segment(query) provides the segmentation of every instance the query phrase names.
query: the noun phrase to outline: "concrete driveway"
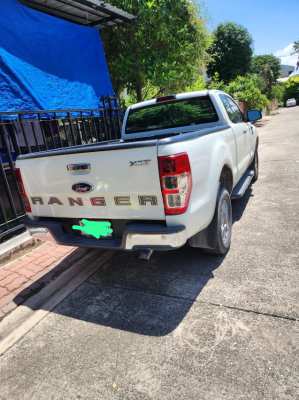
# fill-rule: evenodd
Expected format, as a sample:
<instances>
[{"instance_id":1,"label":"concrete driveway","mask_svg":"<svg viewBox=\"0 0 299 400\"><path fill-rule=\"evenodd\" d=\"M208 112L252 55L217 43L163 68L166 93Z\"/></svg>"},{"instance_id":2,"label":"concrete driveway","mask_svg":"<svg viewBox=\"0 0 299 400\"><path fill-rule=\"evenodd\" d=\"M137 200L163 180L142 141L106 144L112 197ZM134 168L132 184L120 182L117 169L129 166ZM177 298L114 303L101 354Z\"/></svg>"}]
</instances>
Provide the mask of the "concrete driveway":
<instances>
[{"instance_id":1,"label":"concrete driveway","mask_svg":"<svg viewBox=\"0 0 299 400\"><path fill-rule=\"evenodd\" d=\"M226 399L299 399L299 331L298 327L299 309L299 182L299 107L282 110L260 129L260 179L243 200L234 203L234 224L232 248L226 258L216 258L199 253L196 249L185 248L171 253L155 253L150 263L139 261L136 254L116 253L90 278L68 297L0 359L0 399L130 399L134 400L161 399L213 400Z\"/></svg>"}]
</instances>

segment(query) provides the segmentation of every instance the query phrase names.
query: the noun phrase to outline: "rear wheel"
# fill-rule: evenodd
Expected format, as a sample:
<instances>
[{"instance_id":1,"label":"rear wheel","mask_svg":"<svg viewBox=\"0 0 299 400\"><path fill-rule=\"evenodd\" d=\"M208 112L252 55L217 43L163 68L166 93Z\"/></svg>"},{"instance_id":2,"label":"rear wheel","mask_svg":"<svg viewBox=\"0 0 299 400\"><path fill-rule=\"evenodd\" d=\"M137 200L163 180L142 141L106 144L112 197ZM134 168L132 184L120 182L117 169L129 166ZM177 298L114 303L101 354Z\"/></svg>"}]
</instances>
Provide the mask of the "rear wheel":
<instances>
[{"instance_id":1,"label":"rear wheel","mask_svg":"<svg viewBox=\"0 0 299 400\"><path fill-rule=\"evenodd\" d=\"M215 213L214 217L211 223L210 227L213 237L213 248L204 250L207 252L218 255L225 255L228 251L230 247L231 242L232 230L232 210L230 194L226 188L221 186L219 190Z\"/></svg>"}]
</instances>

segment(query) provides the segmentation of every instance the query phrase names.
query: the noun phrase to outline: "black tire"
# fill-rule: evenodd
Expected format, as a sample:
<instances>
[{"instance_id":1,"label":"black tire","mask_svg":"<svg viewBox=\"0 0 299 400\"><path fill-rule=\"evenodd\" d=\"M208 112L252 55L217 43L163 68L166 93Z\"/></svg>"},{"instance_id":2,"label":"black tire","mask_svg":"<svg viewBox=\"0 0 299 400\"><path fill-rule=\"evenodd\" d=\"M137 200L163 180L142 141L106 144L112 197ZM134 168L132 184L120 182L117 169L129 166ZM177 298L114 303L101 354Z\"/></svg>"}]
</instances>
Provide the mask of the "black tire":
<instances>
[{"instance_id":1,"label":"black tire","mask_svg":"<svg viewBox=\"0 0 299 400\"><path fill-rule=\"evenodd\" d=\"M218 194L215 212L213 219L209 227L212 235L213 248L209 249L205 249L205 252L212 254L219 255L225 255L229 250L231 242L232 228L232 208L230 194L228 190L225 187L221 186Z\"/></svg>"},{"instance_id":2,"label":"black tire","mask_svg":"<svg viewBox=\"0 0 299 400\"><path fill-rule=\"evenodd\" d=\"M252 183L256 182L258 180L259 172L259 164L258 149L256 149L253 161L251 167L254 172L253 178L252 179Z\"/></svg>"}]
</instances>

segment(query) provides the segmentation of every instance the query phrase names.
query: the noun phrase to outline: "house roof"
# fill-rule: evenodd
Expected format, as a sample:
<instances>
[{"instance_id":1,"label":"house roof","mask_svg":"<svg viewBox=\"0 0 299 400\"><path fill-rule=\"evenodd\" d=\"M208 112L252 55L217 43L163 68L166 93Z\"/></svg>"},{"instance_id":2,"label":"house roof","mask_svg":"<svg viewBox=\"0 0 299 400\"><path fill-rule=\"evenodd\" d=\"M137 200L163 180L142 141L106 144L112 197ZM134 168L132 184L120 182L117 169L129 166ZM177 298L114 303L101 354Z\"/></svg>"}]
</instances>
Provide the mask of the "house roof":
<instances>
[{"instance_id":1,"label":"house roof","mask_svg":"<svg viewBox=\"0 0 299 400\"><path fill-rule=\"evenodd\" d=\"M54 16L62 18L82 25L100 28L107 26L111 26L119 24L132 22L137 17L100 0L21 0L22 3L30 7Z\"/></svg>"}]
</instances>

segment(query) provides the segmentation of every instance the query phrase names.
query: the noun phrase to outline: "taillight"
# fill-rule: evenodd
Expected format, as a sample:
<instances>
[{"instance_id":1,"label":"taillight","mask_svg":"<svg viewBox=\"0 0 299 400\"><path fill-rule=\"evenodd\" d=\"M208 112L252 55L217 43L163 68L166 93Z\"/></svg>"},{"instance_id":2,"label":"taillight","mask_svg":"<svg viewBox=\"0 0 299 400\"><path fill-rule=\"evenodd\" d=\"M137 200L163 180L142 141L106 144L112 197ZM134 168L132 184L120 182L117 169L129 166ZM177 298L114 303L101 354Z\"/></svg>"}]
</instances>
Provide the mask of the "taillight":
<instances>
[{"instance_id":1,"label":"taillight","mask_svg":"<svg viewBox=\"0 0 299 400\"><path fill-rule=\"evenodd\" d=\"M189 202L192 186L192 181L191 170L189 160L187 153L182 153L174 155L158 157L159 169L162 193L164 202L165 214L168 215L175 215L182 214L187 210Z\"/></svg>"},{"instance_id":2,"label":"taillight","mask_svg":"<svg viewBox=\"0 0 299 400\"><path fill-rule=\"evenodd\" d=\"M30 212L32 211L28 196L27 196L22 178L21 172L19 168L16 168L15 171L17 181L19 190L24 206L24 208L26 212Z\"/></svg>"}]
</instances>

